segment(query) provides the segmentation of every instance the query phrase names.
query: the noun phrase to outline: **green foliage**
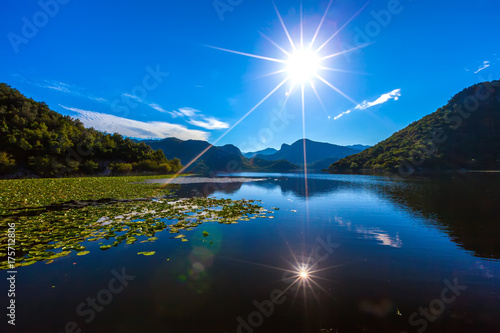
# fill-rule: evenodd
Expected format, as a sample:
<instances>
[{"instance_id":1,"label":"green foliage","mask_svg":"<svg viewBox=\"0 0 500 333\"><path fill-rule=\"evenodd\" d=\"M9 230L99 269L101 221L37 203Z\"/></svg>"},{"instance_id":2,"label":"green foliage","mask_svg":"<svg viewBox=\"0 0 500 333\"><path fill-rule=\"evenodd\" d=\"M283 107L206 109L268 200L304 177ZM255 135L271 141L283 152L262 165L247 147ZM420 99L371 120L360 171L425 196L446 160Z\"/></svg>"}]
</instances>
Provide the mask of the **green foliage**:
<instances>
[{"instance_id":1,"label":"green foliage","mask_svg":"<svg viewBox=\"0 0 500 333\"><path fill-rule=\"evenodd\" d=\"M8 172L8 171L13 169L13 168L16 164L15 160L11 157L13 156L5 152L0 152L0 172Z\"/></svg>"},{"instance_id":2,"label":"green foliage","mask_svg":"<svg viewBox=\"0 0 500 333\"><path fill-rule=\"evenodd\" d=\"M331 172L351 171L359 168L372 170L396 172L401 168L409 167L418 170L483 169L500 169L500 81L481 83L468 88L453 97L445 106L402 129L380 143L357 154L346 157L334 163L330 167ZM477 103L475 108L471 107L472 101Z\"/></svg>"},{"instance_id":3,"label":"green foliage","mask_svg":"<svg viewBox=\"0 0 500 333\"><path fill-rule=\"evenodd\" d=\"M144 143L137 143L118 134L107 134L91 128L85 128L80 120L59 114L51 109L43 102L37 102L24 96L17 90L12 88L6 84L0 82L0 146L2 150L0 154L0 176L15 173L19 176L28 176L35 175L43 177L58 177L72 175L90 175L104 172L112 165L124 164L124 169L117 168L117 173L139 172L177 172L181 167L179 160L167 160L161 150L156 151ZM127 164L134 166L132 171Z\"/></svg>"},{"instance_id":4,"label":"green foliage","mask_svg":"<svg viewBox=\"0 0 500 333\"><path fill-rule=\"evenodd\" d=\"M15 264L11 267L5 255L0 261L0 269L4 269L30 265L42 260L49 264L58 259L72 254L85 255L95 250L85 251L91 243L90 249L98 247L102 250L112 251L117 246L139 242L153 242L159 239L154 235L164 230L186 240L185 232L208 222L231 224L267 216L269 212L251 200L239 200L208 198L168 199L163 196L172 193L161 184L144 183L150 176L132 176L130 177L97 177L0 180L0 228L6 231L9 223L16 222L16 239ZM6 232L0 235L0 253L6 253L8 245ZM83 201L94 200L94 204L82 206ZM59 205L72 204L64 209ZM116 198L115 202L111 202L108 198ZM145 251L144 255L153 254Z\"/></svg>"},{"instance_id":5,"label":"green foliage","mask_svg":"<svg viewBox=\"0 0 500 333\"><path fill-rule=\"evenodd\" d=\"M128 174L132 172L133 168L132 164L128 163L115 163L110 165L111 169L115 174Z\"/></svg>"},{"instance_id":6,"label":"green foliage","mask_svg":"<svg viewBox=\"0 0 500 333\"><path fill-rule=\"evenodd\" d=\"M83 164L81 165L80 170L81 170L86 174L91 174L95 173L98 169L99 167L98 163L97 163L92 160L85 160Z\"/></svg>"}]
</instances>

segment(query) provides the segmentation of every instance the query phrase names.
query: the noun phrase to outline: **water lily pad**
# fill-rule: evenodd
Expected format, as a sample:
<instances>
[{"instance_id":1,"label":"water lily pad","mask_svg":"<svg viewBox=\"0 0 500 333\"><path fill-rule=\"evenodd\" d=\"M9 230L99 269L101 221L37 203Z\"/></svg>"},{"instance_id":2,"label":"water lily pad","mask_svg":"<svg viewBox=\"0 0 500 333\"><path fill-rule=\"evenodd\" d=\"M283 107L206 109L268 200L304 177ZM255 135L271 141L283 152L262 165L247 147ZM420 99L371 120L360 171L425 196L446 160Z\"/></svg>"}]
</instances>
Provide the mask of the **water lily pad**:
<instances>
[{"instance_id":1,"label":"water lily pad","mask_svg":"<svg viewBox=\"0 0 500 333\"><path fill-rule=\"evenodd\" d=\"M89 251L80 251L82 252L78 252L77 255L79 256L83 256L91 252Z\"/></svg>"},{"instance_id":2,"label":"water lily pad","mask_svg":"<svg viewBox=\"0 0 500 333\"><path fill-rule=\"evenodd\" d=\"M157 252L155 251L151 251L147 252L138 252L137 254L139 255L150 256L155 254Z\"/></svg>"},{"instance_id":3,"label":"water lily pad","mask_svg":"<svg viewBox=\"0 0 500 333\"><path fill-rule=\"evenodd\" d=\"M9 221L17 224L17 236L16 267L32 264L40 260L50 264L54 260L71 254L74 250L79 255L84 255L88 242L96 242L103 251L124 243L131 245L141 239L141 242L152 242L158 240L155 234L164 230L175 235L183 241L188 241L182 233L191 230L204 223L213 222L231 224L266 216L269 212L253 202L257 200L244 200L218 199L214 197L205 197L181 199L175 201L158 198L168 191L161 189L159 184L139 184L148 177L100 177L44 179L0 180L0 211L3 215L12 214L0 220L0 227L4 227ZM0 264L0 269L9 269L8 261L4 260ZM5 249L0 241L0 252ZM204 238L210 234L203 232Z\"/></svg>"},{"instance_id":4,"label":"water lily pad","mask_svg":"<svg viewBox=\"0 0 500 333\"><path fill-rule=\"evenodd\" d=\"M203 231L203 236L206 237L210 234L206 231Z\"/></svg>"}]
</instances>

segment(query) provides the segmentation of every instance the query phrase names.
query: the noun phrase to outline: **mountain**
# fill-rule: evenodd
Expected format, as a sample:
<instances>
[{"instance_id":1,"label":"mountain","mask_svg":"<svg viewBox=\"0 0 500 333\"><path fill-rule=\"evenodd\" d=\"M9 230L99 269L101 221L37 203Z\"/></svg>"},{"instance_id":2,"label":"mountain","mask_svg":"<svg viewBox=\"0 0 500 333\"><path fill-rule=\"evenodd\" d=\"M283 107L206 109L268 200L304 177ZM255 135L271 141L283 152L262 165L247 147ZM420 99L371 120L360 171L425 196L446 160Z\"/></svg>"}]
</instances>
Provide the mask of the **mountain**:
<instances>
[{"instance_id":1,"label":"mountain","mask_svg":"<svg viewBox=\"0 0 500 333\"><path fill-rule=\"evenodd\" d=\"M197 160L188 166L188 171L203 173L216 172L255 171L260 171L264 170L271 171L292 171L298 169L297 166L287 161L280 160L270 161L258 158L249 159L242 155L241 151L233 145L228 145L217 147L205 141L197 140L189 140L185 141L175 138L168 138L160 140L150 140L140 141L150 146L155 150L161 149L167 158L173 156L180 158L182 164L187 165L200 154L206 150Z\"/></svg>"},{"instance_id":2,"label":"mountain","mask_svg":"<svg viewBox=\"0 0 500 333\"><path fill-rule=\"evenodd\" d=\"M408 175L418 172L439 172L449 170L469 169L476 170L500 170L500 81L478 83L455 95L445 106L415 122L374 146L365 150L358 154L344 158L332 164L330 168L330 172L359 171L363 169L374 170L383 170Z\"/></svg>"},{"instance_id":3,"label":"mountain","mask_svg":"<svg viewBox=\"0 0 500 333\"><path fill-rule=\"evenodd\" d=\"M327 158L323 160L317 161L312 163L308 163L308 165L307 166L309 171L318 171L325 170L329 168L331 164L339 160L341 158L334 157L330 157L332 158Z\"/></svg>"},{"instance_id":4,"label":"mountain","mask_svg":"<svg viewBox=\"0 0 500 333\"><path fill-rule=\"evenodd\" d=\"M262 150L254 152L248 152L243 154L245 157L250 158L254 157L257 155L269 155L273 154L277 152L277 150L273 148L267 148Z\"/></svg>"},{"instance_id":5,"label":"mountain","mask_svg":"<svg viewBox=\"0 0 500 333\"><path fill-rule=\"evenodd\" d=\"M306 139L306 159L308 164L314 164L322 161L329 160L330 164L326 164L323 168L327 168L332 162L350 155L359 153L361 151L355 149L337 145L312 141L313 140ZM273 154L267 155L260 154L255 157L267 160L278 160L282 159L287 160L295 164L302 165L304 164L304 154L303 150L304 144L304 140L300 139L291 145L285 144L281 146L280 150Z\"/></svg>"},{"instance_id":6,"label":"mountain","mask_svg":"<svg viewBox=\"0 0 500 333\"><path fill-rule=\"evenodd\" d=\"M168 161L161 151L155 151L146 145L137 143L118 134L106 134L91 128L85 128L81 122L68 116L64 116L52 110L43 102L38 102L24 96L17 90L4 83L0 83L0 177L31 176L51 177L75 175L105 173L112 172L118 174L134 172L145 172L165 173L178 171L181 167L178 160Z\"/></svg>"}]
</instances>

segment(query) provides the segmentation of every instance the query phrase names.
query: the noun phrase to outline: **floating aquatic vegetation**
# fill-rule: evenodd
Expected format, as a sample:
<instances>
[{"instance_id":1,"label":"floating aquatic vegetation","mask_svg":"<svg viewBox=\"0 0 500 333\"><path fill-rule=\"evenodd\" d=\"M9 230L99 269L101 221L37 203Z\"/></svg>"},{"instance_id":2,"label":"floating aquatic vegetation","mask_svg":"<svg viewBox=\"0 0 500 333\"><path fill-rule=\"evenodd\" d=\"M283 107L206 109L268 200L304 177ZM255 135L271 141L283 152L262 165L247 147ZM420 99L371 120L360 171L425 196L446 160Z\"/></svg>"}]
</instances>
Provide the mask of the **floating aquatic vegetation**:
<instances>
[{"instance_id":1,"label":"floating aquatic vegetation","mask_svg":"<svg viewBox=\"0 0 500 333\"><path fill-rule=\"evenodd\" d=\"M146 252L138 252L137 254L139 255L150 256L155 254L157 252L155 251L150 251Z\"/></svg>"},{"instance_id":2,"label":"floating aquatic vegetation","mask_svg":"<svg viewBox=\"0 0 500 333\"><path fill-rule=\"evenodd\" d=\"M155 242L158 238L155 233L167 230L183 241L188 241L183 233L207 222L230 224L266 216L270 212L256 204L254 200L237 200L209 198L174 199L163 195L170 193L165 190L161 192L153 187L158 185L132 183L147 177L117 177L115 178L86 178L18 180L0 181L0 230L6 230L8 223L16 223L15 267L31 265L39 261L51 262L74 252L81 256L88 254L87 247L94 242L99 242L100 249L109 251L123 243L131 245L137 242ZM7 233L3 231L0 235L0 269L8 269L7 246ZM102 203L89 205L64 206L68 199L73 201L96 200ZM140 200L122 200L102 201L103 197L112 198L116 195L119 198L137 199L137 195L146 197ZM46 209L55 203L64 208L58 210ZM42 195L37 199L33 197L37 195ZM27 195L33 190L34 195ZM155 194L157 197L147 197ZM209 236L206 231L203 236Z\"/></svg>"}]
</instances>

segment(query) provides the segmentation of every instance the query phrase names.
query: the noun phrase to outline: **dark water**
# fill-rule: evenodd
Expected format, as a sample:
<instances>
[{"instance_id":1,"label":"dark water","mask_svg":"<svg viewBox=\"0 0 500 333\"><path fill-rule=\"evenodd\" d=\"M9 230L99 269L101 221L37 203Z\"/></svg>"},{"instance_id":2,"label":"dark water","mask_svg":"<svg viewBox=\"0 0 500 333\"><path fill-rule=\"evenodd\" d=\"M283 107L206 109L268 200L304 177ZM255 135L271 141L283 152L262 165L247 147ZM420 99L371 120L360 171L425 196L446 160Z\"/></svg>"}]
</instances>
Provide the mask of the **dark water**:
<instances>
[{"instance_id":1,"label":"dark water","mask_svg":"<svg viewBox=\"0 0 500 333\"><path fill-rule=\"evenodd\" d=\"M231 225L208 223L187 233L190 242L181 242L166 232L158 233L158 242L122 246L106 251L99 251L96 244L90 246L90 254L84 257L68 256L48 266L42 263L19 269L17 285L17 332L90 332L320 332L323 328L337 332L500 332L500 326L500 176L492 175L456 177L452 179L407 181L368 176L334 175L310 175L306 188L304 178L298 175L260 174L239 174L246 177L263 177L268 180L241 184L193 184L180 186L180 192L187 195L208 195L238 199L261 199L266 208L279 207L274 219L258 219ZM317 271L293 286L285 273L298 263ZM124 287L114 279L113 269L131 276ZM107 304L92 311L89 304L96 296ZM137 256L137 251L157 251L152 257ZM211 233L205 240L203 230Z\"/></svg>"}]
</instances>

